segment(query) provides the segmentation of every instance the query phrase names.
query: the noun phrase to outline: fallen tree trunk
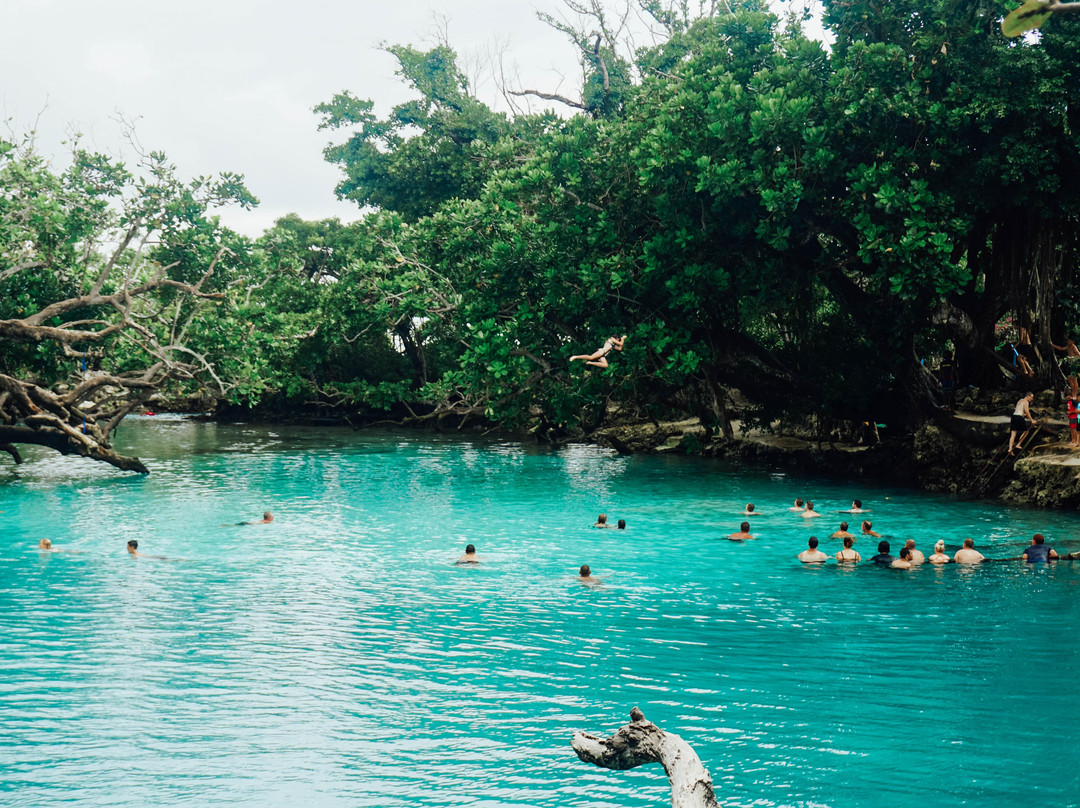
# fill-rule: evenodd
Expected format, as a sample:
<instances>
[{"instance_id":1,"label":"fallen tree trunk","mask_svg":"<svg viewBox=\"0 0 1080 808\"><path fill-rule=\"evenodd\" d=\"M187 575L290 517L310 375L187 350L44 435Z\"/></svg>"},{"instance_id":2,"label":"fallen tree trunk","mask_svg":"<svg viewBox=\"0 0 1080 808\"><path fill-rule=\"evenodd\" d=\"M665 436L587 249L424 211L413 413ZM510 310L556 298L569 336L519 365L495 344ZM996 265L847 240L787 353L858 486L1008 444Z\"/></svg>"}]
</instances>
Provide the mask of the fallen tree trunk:
<instances>
[{"instance_id":1,"label":"fallen tree trunk","mask_svg":"<svg viewBox=\"0 0 1080 808\"><path fill-rule=\"evenodd\" d=\"M710 774L692 747L679 736L664 731L646 719L636 706L631 712L631 722L606 739L580 730L574 733L571 743L580 760L602 767L617 770L625 770L649 763L658 762L662 764L668 777L672 792L671 801L672 808L719 808Z\"/></svg>"}]
</instances>

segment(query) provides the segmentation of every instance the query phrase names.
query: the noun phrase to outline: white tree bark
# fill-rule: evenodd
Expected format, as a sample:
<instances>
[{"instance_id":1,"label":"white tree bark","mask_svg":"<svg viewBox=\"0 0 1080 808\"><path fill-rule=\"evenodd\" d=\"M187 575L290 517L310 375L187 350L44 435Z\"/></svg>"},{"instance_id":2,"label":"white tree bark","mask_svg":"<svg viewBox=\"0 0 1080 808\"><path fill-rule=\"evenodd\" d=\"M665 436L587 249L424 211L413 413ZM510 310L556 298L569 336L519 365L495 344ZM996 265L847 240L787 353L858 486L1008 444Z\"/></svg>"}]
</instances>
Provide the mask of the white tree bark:
<instances>
[{"instance_id":1,"label":"white tree bark","mask_svg":"<svg viewBox=\"0 0 1080 808\"><path fill-rule=\"evenodd\" d=\"M664 731L646 719L636 706L631 712L631 723L624 726L610 737L606 738L580 731L574 733L571 743L580 760L602 767L617 770L627 770L647 763L658 762L662 764L668 777L672 791L671 808L718 808L710 774L692 747L679 736Z\"/></svg>"}]
</instances>

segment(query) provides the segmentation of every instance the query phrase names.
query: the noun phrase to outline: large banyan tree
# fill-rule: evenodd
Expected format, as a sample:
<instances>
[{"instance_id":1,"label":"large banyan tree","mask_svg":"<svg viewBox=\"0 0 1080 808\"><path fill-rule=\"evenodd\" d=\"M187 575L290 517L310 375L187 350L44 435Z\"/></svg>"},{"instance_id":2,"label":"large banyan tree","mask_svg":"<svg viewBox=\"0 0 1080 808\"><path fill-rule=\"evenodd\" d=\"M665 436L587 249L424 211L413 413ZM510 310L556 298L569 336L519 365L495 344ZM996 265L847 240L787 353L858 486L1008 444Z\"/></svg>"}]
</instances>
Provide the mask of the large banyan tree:
<instances>
[{"instance_id":1,"label":"large banyan tree","mask_svg":"<svg viewBox=\"0 0 1080 808\"><path fill-rule=\"evenodd\" d=\"M20 444L37 445L110 463L120 469L147 472L141 460L116 453L109 439L121 419L168 382L198 379L222 396L228 389L206 349L209 334L219 330L212 311L225 297L224 271L237 260L225 232L206 212L230 201L249 206L255 202L235 174L181 182L162 153L141 154L136 174L117 161L75 147L68 168L56 173L28 138L19 143L0 141L0 449L21 463Z\"/></svg>"},{"instance_id":2,"label":"large banyan tree","mask_svg":"<svg viewBox=\"0 0 1080 808\"><path fill-rule=\"evenodd\" d=\"M414 107L439 114L412 117L376 150L361 146L389 130L359 107L351 120L340 102L320 108L330 125L358 127L349 143L327 153L347 170L349 196L371 201L385 184L379 165L414 165L428 149L443 177L447 160L464 160L474 183L431 195L426 215L412 197L397 216L392 198L383 194L378 238L394 244L411 283L361 311L353 330L408 310L417 347L441 350L451 369L428 392L458 406L514 421L537 415L551 423L599 421L609 400L631 405L650 416L675 401L726 432L729 391L738 388L767 420L787 413L818 414L913 427L935 408L934 385L922 362L955 341L965 381L1004 384L997 329L1007 316L1031 329L1043 354L1077 316L1074 287L1080 194L1077 119L1079 14L1056 20L1035 39L1006 39L999 21L1014 4L998 0L825 1L825 24L836 40L830 49L806 36L795 19L782 24L763 0L732 0L689 13L688 4L637 3L660 36L658 44L631 52L617 43L617 31L598 0L572 6L585 14L580 26L560 25L582 50L582 100L529 90L531 96L567 102L570 118L521 115L482 130L468 124L484 118L446 49L402 59L402 73L425 99ZM614 370L577 379L564 371L567 356L598 346L612 332L631 336ZM340 282L370 293L372 272L345 273ZM445 289L442 306L424 300L432 288ZM420 65L443 80L416 81ZM432 148L452 136L454 149Z\"/></svg>"}]
</instances>

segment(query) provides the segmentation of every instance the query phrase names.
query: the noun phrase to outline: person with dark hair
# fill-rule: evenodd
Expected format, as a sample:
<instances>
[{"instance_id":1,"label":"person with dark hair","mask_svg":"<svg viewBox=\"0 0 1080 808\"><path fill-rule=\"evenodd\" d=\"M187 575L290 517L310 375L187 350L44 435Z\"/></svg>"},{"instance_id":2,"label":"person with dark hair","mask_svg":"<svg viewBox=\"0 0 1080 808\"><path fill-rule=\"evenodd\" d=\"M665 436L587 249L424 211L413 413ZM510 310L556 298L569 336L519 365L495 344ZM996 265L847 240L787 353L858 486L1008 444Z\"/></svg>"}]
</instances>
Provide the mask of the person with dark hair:
<instances>
[{"instance_id":1,"label":"person with dark hair","mask_svg":"<svg viewBox=\"0 0 1080 808\"><path fill-rule=\"evenodd\" d=\"M888 541L882 540L878 545L878 554L869 559L877 565L886 566L891 566L895 559L890 553L890 545Z\"/></svg>"},{"instance_id":2,"label":"person with dark hair","mask_svg":"<svg viewBox=\"0 0 1080 808\"><path fill-rule=\"evenodd\" d=\"M623 519L619 519L617 523L617 528L615 529L622 530L626 530L626 521Z\"/></svg>"},{"instance_id":3,"label":"person with dark hair","mask_svg":"<svg viewBox=\"0 0 1080 808\"><path fill-rule=\"evenodd\" d=\"M593 586L594 585L600 585L601 581L597 577L592 576L590 567L586 563L579 568L579 579L582 584Z\"/></svg>"},{"instance_id":4,"label":"person with dark hair","mask_svg":"<svg viewBox=\"0 0 1080 808\"><path fill-rule=\"evenodd\" d=\"M801 515L804 518L817 518L823 515L814 510L814 503L810 501L807 501L806 508Z\"/></svg>"},{"instance_id":5,"label":"person with dark hair","mask_svg":"<svg viewBox=\"0 0 1080 808\"><path fill-rule=\"evenodd\" d=\"M868 520L864 520L861 526L861 531L863 535L879 538L882 536L873 530L871 522Z\"/></svg>"},{"instance_id":6,"label":"person with dark hair","mask_svg":"<svg viewBox=\"0 0 1080 808\"><path fill-rule=\"evenodd\" d=\"M856 499L852 503L851 508L839 512L842 513L848 513L852 514L869 512L869 509L863 509L861 500Z\"/></svg>"},{"instance_id":7,"label":"person with dark hair","mask_svg":"<svg viewBox=\"0 0 1080 808\"><path fill-rule=\"evenodd\" d=\"M752 503L748 503L745 507L743 514L747 516L756 515L760 515L760 513L755 511L755 505Z\"/></svg>"},{"instance_id":8,"label":"person with dark hair","mask_svg":"<svg viewBox=\"0 0 1080 808\"><path fill-rule=\"evenodd\" d=\"M740 524L740 531L729 535L728 539L732 541L737 541L741 542L755 538L749 533L750 523L745 521Z\"/></svg>"},{"instance_id":9,"label":"person with dark hair","mask_svg":"<svg viewBox=\"0 0 1080 808\"><path fill-rule=\"evenodd\" d=\"M968 564L984 562L986 559L984 555L974 549L974 541L970 538L966 538L963 543L963 547L954 554L954 561L957 563Z\"/></svg>"},{"instance_id":10,"label":"person with dark hair","mask_svg":"<svg viewBox=\"0 0 1080 808\"><path fill-rule=\"evenodd\" d=\"M911 560L911 552L909 548L905 547L901 549L899 558L894 560L889 566L892 568L905 569L909 569L913 566Z\"/></svg>"},{"instance_id":11,"label":"person with dark hair","mask_svg":"<svg viewBox=\"0 0 1080 808\"><path fill-rule=\"evenodd\" d=\"M796 556L803 563L823 563L828 560L828 556L823 552L818 549L818 538L811 536L808 540L808 549L803 551Z\"/></svg>"},{"instance_id":12,"label":"person with dark hair","mask_svg":"<svg viewBox=\"0 0 1080 808\"><path fill-rule=\"evenodd\" d=\"M798 498L794 501L794 505L787 510L795 512L801 512L805 510L805 504L803 498Z\"/></svg>"},{"instance_id":13,"label":"person with dark hair","mask_svg":"<svg viewBox=\"0 0 1080 808\"><path fill-rule=\"evenodd\" d=\"M465 550L465 554L458 559L455 563L459 565L476 565L480 563L479 559L478 559L474 545L470 543L467 546Z\"/></svg>"},{"instance_id":14,"label":"person with dark hair","mask_svg":"<svg viewBox=\"0 0 1080 808\"><path fill-rule=\"evenodd\" d=\"M140 555L138 552L138 540L129 540L127 543L127 552L133 557L139 557Z\"/></svg>"},{"instance_id":15,"label":"person with dark hair","mask_svg":"<svg viewBox=\"0 0 1080 808\"><path fill-rule=\"evenodd\" d=\"M1045 537L1039 533L1033 535L1031 547L1030 545L1021 556L1023 560L1030 563L1043 562L1058 558L1057 552L1051 547L1045 544Z\"/></svg>"},{"instance_id":16,"label":"person with dark hair","mask_svg":"<svg viewBox=\"0 0 1080 808\"><path fill-rule=\"evenodd\" d=\"M856 563L861 562L861 555L852 548L854 539L850 534L843 539L844 548L836 554L836 559L838 563Z\"/></svg>"},{"instance_id":17,"label":"person with dark hair","mask_svg":"<svg viewBox=\"0 0 1080 808\"><path fill-rule=\"evenodd\" d=\"M1010 434L1008 452L1010 456L1014 456L1014 449L1020 433L1027 431L1027 421L1036 426L1037 422L1030 412L1030 405L1034 398L1034 393L1029 391L1025 393L1024 397L1018 401L1010 420Z\"/></svg>"},{"instance_id":18,"label":"person with dark hair","mask_svg":"<svg viewBox=\"0 0 1080 808\"><path fill-rule=\"evenodd\" d=\"M613 526L607 523L607 516L604 512L598 515L596 523L592 526L595 528L609 529Z\"/></svg>"},{"instance_id":19,"label":"person with dark hair","mask_svg":"<svg viewBox=\"0 0 1080 808\"><path fill-rule=\"evenodd\" d=\"M829 537L831 539L845 539L850 538L854 539L854 536L848 530L849 526L847 522L841 522L838 530Z\"/></svg>"}]
</instances>

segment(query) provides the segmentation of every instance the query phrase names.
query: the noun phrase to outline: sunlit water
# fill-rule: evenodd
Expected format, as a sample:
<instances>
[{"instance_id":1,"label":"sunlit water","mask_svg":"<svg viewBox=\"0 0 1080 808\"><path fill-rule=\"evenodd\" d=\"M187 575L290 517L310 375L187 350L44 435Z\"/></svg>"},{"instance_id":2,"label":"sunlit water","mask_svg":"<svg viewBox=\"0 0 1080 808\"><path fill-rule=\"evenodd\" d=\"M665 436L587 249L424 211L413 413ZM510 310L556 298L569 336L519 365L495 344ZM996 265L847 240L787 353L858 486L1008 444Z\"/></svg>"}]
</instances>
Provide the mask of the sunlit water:
<instances>
[{"instance_id":1,"label":"sunlit water","mask_svg":"<svg viewBox=\"0 0 1080 808\"><path fill-rule=\"evenodd\" d=\"M1037 529L1060 549L1080 549L1077 517L959 502L903 490L793 476L690 458L624 457L584 445L553 451L488 440L293 428L257 428L149 418L124 423L119 442L154 468L147 478L41 451L20 468L0 465L0 800L3 806L662 806L669 795L659 766L614 773L579 762L567 744L575 728L608 733L626 722L632 706L693 744L714 776L722 804L730 806L1074 806L1080 804L1079 562L1027 566L1014 562L964 569L803 568L794 558L812 532L827 537L854 496L866 500L875 528L895 539L916 538L925 552L939 535L954 549L969 534L988 556L1016 556ZM758 505L755 543L726 542L748 500ZM813 525L784 509L807 494L827 516ZM630 523L626 532L589 528L601 510ZM470 541L485 561L478 569L452 565ZM592 590L574 580L583 562L605 583ZM129 559L123 547L130 537L160 558ZM271 526L235 526L270 509L277 517ZM35 544L47 535L64 553L39 553Z\"/></svg>"}]
</instances>

